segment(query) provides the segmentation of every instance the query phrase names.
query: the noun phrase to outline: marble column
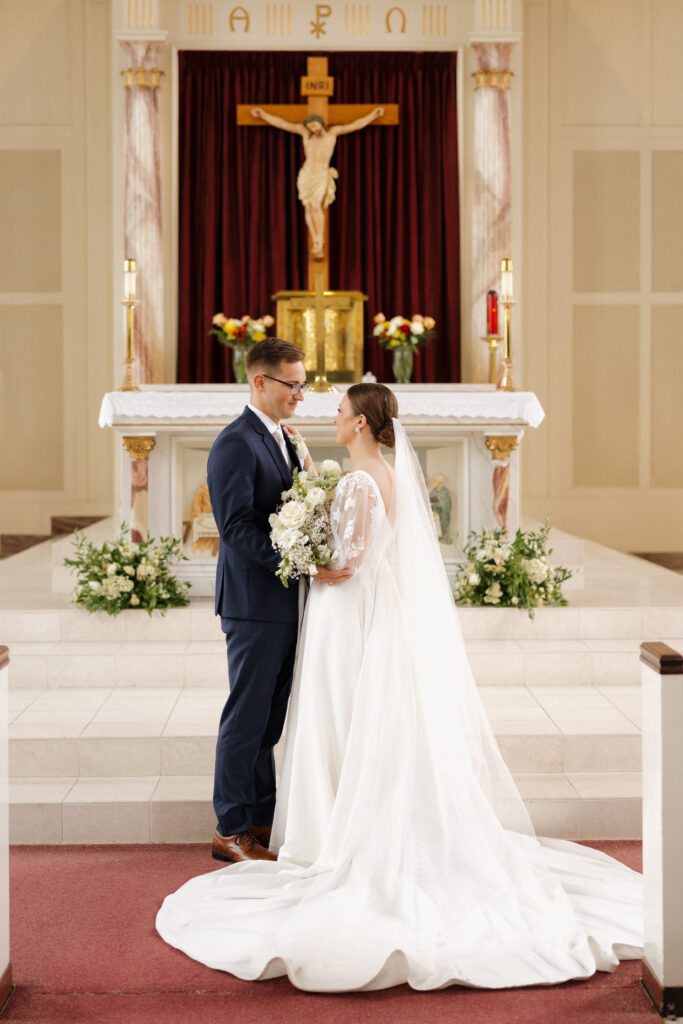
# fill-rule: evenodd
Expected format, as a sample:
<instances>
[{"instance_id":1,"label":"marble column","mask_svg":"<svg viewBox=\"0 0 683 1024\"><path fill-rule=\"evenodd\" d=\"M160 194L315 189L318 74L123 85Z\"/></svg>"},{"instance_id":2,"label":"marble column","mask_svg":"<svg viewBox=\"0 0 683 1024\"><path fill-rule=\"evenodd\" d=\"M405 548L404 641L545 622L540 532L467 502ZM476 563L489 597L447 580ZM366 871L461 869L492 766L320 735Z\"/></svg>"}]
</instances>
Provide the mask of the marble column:
<instances>
[{"instance_id":1,"label":"marble column","mask_svg":"<svg viewBox=\"0 0 683 1024\"><path fill-rule=\"evenodd\" d=\"M130 517L131 539L134 543L149 539L149 455L155 446L155 438L151 436L124 436L122 440L124 448L130 453Z\"/></svg>"},{"instance_id":2,"label":"marble column","mask_svg":"<svg viewBox=\"0 0 683 1024\"><path fill-rule=\"evenodd\" d=\"M472 270L471 321L469 363L471 380L476 383L489 381L489 350L479 338L486 333L486 295L491 288L500 293L500 275L501 259L512 256L511 213L511 188L510 65L513 42L471 42L477 70L473 71L474 89L474 191L472 217Z\"/></svg>"},{"instance_id":3,"label":"marble column","mask_svg":"<svg viewBox=\"0 0 683 1024\"><path fill-rule=\"evenodd\" d=\"M517 448L518 440L515 436L487 436L485 440L486 446L495 462L492 479L492 509L497 523L507 534L508 530L508 517L510 498L510 458L513 451Z\"/></svg>"},{"instance_id":4,"label":"marble column","mask_svg":"<svg viewBox=\"0 0 683 1024\"><path fill-rule=\"evenodd\" d=\"M127 66L122 73L126 91L124 153L124 257L135 259L137 263L137 296L140 301L135 320L134 352L139 364L138 383L162 383L165 377L163 343L163 274L159 94L162 73L159 69L162 46L160 42L123 40L121 44Z\"/></svg>"}]
</instances>

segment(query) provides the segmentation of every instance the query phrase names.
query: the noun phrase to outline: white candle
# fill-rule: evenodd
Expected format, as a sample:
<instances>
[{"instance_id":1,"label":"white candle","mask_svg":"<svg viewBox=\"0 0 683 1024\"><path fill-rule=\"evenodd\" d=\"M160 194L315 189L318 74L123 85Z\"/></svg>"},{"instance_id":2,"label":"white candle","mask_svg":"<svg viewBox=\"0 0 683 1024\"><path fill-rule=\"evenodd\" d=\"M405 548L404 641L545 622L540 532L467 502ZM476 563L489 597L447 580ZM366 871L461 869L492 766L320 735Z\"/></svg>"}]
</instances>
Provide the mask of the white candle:
<instances>
[{"instance_id":1,"label":"white candle","mask_svg":"<svg viewBox=\"0 0 683 1024\"><path fill-rule=\"evenodd\" d=\"M502 279L501 288L501 297L504 299L512 299L513 295L513 265L511 259L502 259L501 264L501 275Z\"/></svg>"},{"instance_id":2,"label":"white candle","mask_svg":"<svg viewBox=\"0 0 683 1024\"><path fill-rule=\"evenodd\" d=\"M124 259L124 292L126 299L130 299L135 298L136 292L136 263L135 259Z\"/></svg>"}]
</instances>

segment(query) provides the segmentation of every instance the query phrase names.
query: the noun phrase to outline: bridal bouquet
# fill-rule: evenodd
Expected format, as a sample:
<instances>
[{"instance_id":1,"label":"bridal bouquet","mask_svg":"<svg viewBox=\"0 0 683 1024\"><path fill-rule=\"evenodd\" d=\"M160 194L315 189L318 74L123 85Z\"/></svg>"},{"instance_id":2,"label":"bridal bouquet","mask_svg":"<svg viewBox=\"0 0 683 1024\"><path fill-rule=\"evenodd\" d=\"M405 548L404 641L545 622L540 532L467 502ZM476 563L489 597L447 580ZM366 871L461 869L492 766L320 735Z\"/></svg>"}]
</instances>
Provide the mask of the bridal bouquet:
<instances>
[{"instance_id":1,"label":"bridal bouquet","mask_svg":"<svg viewBox=\"0 0 683 1024\"><path fill-rule=\"evenodd\" d=\"M221 311L212 318L212 327L210 332L221 343L231 348L242 348L247 349L266 338L267 329L274 324L273 316L267 315L255 320L247 315L239 319L235 318L228 318Z\"/></svg>"},{"instance_id":2,"label":"bridal bouquet","mask_svg":"<svg viewBox=\"0 0 683 1024\"><path fill-rule=\"evenodd\" d=\"M409 320L399 315L387 320L381 311L374 318L375 326L373 330L373 335L381 346L388 349L404 348L408 347L416 351L419 344L431 339L434 335L435 320L431 317L425 317L420 314L416 314Z\"/></svg>"},{"instance_id":3,"label":"bridal bouquet","mask_svg":"<svg viewBox=\"0 0 683 1024\"><path fill-rule=\"evenodd\" d=\"M280 554L281 560L277 575L286 588L290 579L296 579L303 574L316 575L318 566L327 566L332 562L334 554L329 545L331 537L330 510L335 491L341 475L341 468L335 460L323 460L318 475L295 469L293 475L293 486L282 494L282 505L269 518L272 547Z\"/></svg>"},{"instance_id":4,"label":"bridal bouquet","mask_svg":"<svg viewBox=\"0 0 683 1024\"><path fill-rule=\"evenodd\" d=\"M168 608L189 605L187 593L190 584L178 580L170 571L170 563L187 558L180 553L180 541L174 537L161 538L157 544L153 538L134 544L128 538L128 529L124 524L117 538L98 547L90 541L84 533L77 531L74 536L75 558L64 558L64 564L77 572L77 583L72 600L90 612L101 610L116 616L123 609L134 608L144 609L151 615L154 610L164 611Z\"/></svg>"},{"instance_id":5,"label":"bridal bouquet","mask_svg":"<svg viewBox=\"0 0 683 1024\"><path fill-rule=\"evenodd\" d=\"M503 530L484 530L479 534L471 533L464 551L467 561L458 570L454 595L457 602L466 605L487 605L526 608L532 619L536 608L546 605L557 606L568 604L562 595L562 584L572 576L571 571L563 567L550 565L547 558L553 551L547 548L550 521L537 532L523 532L518 529L513 540L508 541Z\"/></svg>"}]
</instances>

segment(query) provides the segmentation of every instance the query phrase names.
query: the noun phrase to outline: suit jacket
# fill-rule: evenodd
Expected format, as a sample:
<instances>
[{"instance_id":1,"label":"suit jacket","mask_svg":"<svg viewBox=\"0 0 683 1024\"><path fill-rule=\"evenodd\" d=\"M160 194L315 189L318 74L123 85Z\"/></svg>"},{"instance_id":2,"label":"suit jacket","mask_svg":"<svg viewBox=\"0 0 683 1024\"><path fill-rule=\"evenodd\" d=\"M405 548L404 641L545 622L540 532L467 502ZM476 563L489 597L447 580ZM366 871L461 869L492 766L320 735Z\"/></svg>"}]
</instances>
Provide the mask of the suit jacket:
<instances>
[{"instance_id":1,"label":"suit jacket","mask_svg":"<svg viewBox=\"0 0 683 1024\"><path fill-rule=\"evenodd\" d=\"M212 446L208 459L207 476L212 508L220 535L216 582L215 611L223 617L280 622L295 621L298 616L298 584L294 580L286 589L275 575L281 559L271 545L269 517L281 502L281 492L292 486L292 471L287 467L277 443L260 419L247 406L240 417L224 428ZM301 468L295 449L284 431L292 467Z\"/></svg>"}]
</instances>

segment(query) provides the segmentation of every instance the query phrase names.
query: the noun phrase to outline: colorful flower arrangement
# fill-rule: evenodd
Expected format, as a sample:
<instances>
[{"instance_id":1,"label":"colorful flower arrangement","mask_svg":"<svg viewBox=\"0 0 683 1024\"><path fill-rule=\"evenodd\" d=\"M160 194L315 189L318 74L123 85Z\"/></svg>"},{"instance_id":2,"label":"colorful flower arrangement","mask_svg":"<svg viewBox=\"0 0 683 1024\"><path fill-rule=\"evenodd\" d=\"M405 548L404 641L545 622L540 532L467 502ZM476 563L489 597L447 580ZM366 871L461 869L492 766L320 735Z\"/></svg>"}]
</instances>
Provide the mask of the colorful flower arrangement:
<instances>
[{"instance_id":1,"label":"colorful flower arrangement","mask_svg":"<svg viewBox=\"0 0 683 1024\"><path fill-rule=\"evenodd\" d=\"M272 547L282 556L277 575L286 588L290 579L295 579L304 574L316 575L318 567L330 565L335 555L328 544L331 538L330 508L342 472L338 462L330 459L322 461L318 475L294 469L293 486L282 494L282 505L269 517Z\"/></svg>"},{"instance_id":2,"label":"colorful flower arrangement","mask_svg":"<svg viewBox=\"0 0 683 1024\"><path fill-rule=\"evenodd\" d=\"M416 351L420 343L424 343L435 336L435 321L432 317L419 314L414 314L410 320L398 315L388 320L383 312L378 312L374 318L375 326L373 330L373 335L381 346L387 349L406 348Z\"/></svg>"},{"instance_id":3,"label":"colorful flower arrangement","mask_svg":"<svg viewBox=\"0 0 683 1024\"><path fill-rule=\"evenodd\" d=\"M268 329L274 324L274 318L268 314L255 320L247 315L239 319L225 316L221 311L212 318L212 327L209 333L214 335L220 343L234 349L247 349L266 338Z\"/></svg>"},{"instance_id":4,"label":"colorful flower arrangement","mask_svg":"<svg viewBox=\"0 0 683 1024\"><path fill-rule=\"evenodd\" d=\"M74 603L81 605L89 612L101 610L113 615L130 608L146 610L151 615L154 610L163 612L168 608L189 605L187 592L191 584L179 580L171 574L170 563L188 559L180 553L180 541L174 537L161 538L157 544L153 538L134 544L128 538L129 528L123 524L118 537L97 547L79 530L74 535L75 558L64 558L64 564L77 572L77 584L73 596Z\"/></svg>"},{"instance_id":5,"label":"colorful flower arrangement","mask_svg":"<svg viewBox=\"0 0 683 1024\"><path fill-rule=\"evenodd\" d=\"M553 551L547 547L550 520L537 532L523 532L518 529L513 540L508 542L502 529L470 534L464 550L466 561L458 570L454 594L456 602L465 605L526 608L530 617L534 617L535 609L542 606L565 606L567 602L562 595L562 584L572 576L572 572L564 567L550 565L547 558Z\"/></svg>"}]
</instances>

